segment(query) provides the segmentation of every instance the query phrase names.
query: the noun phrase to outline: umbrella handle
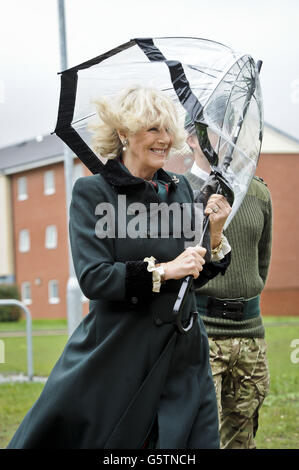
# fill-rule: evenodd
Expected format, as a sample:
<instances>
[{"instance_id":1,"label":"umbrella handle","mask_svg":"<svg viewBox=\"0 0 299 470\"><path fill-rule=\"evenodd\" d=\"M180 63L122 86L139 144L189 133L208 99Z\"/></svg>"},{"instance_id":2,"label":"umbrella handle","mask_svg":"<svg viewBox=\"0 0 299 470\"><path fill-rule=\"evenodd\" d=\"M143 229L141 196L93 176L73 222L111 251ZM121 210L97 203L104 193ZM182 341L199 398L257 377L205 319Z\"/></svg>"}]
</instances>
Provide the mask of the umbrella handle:
<instances>
[{"instance_id":1,"label":"umbrella handle","mask_svg":"<svg viewBox=\"0 0 299 470\"><path fill-rule=\"evenodd\" d=\"M184 304L186 300L187 295L189 291L193 280L193 275L188 275L190 276L185 277L180 287L178 295L175 303L173 309L173 314L176 319L176 325L180 333L185 333L189 331L193 327L189 325L187 328L184 328L182 324L182 313ZM206 215L204 219L203 225L203 229L201 237L199 242L196 246L202 246L205 234L209 226L209 215ZM215 194L221 194L222 192L221 185L218 179L217 185L215 189Z\"/></svg>"},{"instance_id":2,"label":"umbrella handle","mask_svg":"<svg viewBox=\"0 0 299 470\"><path fill-rule=\"evenodd\" d=\"M180 288L177 299L174 305L173 312L176 317L176 323L177 327L181 333L186 333L191 328L185 329L182 324L182 312L183 306L192 283L193 276L187 276L183 281ZM239 122L237 127L238 133L234 139L234 143L237 142L238 136L240 132L244 119L248 109L249 100L246 100L247 104L244 111L242 118L240 116ZM231 150L230 154L225 157L226 161L225 165L226 169L230 164L232 158L233 150ZM207 230L209 219L207 218L204 225L203 232L201 239L200 244L201 244L206 230ZM247 95L252 96L255 88L255 84L248 90ZM262 62L260 59L257 63L257 67L258 73L260 73ZM219 193L220 189L220 185L218 181L218 185L216 193Z\"/></svg>"},{"instance_id":3,"label":"umbrella handle","mask_svg":"<svg viewBox=\"0 0 299 470\"><path fill-rule=\"evenodd\" d=\"M189 275L184 278L179 290L177 298L173 308L173 314L176 319L176 325L180 333L186 333L191 330L193 325L194 321L198 314L198 312L193 312L192 316L191 316L189 325L185 328L182 324L182 313L184 304L186 300L187 295L190 289L193 279L193 275ZM197 245L201 246L205 234L209 225L209 216L206 216L204 222L203 231L200 242Z\"/></svg>"},{"instance_id":4,"label":"umbrella handle","mask_svg":"<svg viewBox=\"0 0 299 470\"><path fill-rule=\"evenodd\" d=\"M191 320L188 327L184 328L182 324L182 310L193 279L193 276L189 275L189 276L185 277L182 283L175 303L173 309L173 313L176 319L175 323L180 333L185 333L189 331L193 325L193 316L191 316L192 322L192 324L190 328Z\"/></svg>"}]
</instances>

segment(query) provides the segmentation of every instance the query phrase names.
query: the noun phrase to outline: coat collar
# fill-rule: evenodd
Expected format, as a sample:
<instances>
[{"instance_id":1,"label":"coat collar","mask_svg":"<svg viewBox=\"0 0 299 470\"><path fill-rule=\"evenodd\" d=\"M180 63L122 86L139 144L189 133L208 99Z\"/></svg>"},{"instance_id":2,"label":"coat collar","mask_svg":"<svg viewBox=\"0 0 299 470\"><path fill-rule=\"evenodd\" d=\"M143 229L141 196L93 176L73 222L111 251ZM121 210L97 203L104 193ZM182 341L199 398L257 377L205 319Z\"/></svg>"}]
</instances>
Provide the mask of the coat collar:
<instances>
[{"instance_id":1,"label":"coat collar","mask_svg":"<svg viewBox=\"0 0 299 470\"><path fill-rule=\"evenodd\" d=\"M123 165L119 160L115 159L109 159L101 170L101 174L111 185L122 188L127 187L140 185L144 185L146 182L144 179L134 176L126 170ZM179 180L175 176L171 177L165 170L159 169L157 172L157 176L158 180L162 181L168 184L169 188L176 189L176 184Z\"/></svg>"}]
</instances>

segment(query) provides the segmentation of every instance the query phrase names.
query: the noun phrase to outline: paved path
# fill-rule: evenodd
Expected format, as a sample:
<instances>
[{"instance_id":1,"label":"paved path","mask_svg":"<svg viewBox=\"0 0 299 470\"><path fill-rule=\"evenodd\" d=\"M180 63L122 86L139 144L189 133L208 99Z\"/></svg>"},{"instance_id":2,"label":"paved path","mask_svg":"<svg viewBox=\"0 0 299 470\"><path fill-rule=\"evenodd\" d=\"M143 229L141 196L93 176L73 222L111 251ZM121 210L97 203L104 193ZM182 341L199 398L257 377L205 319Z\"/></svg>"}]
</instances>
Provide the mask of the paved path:
<instances>
[{"instance_id":1,"label":"paved path","mask_svg":"<svg viewBox=\"0 0 299 470\"><path fill-rule=\"evenodd\" d=\"M27 383L38 382L44 383L47 381L47 377L44 377L34 376L32 381L29 381L27 376L21 373L19 374L4 375L0 374L0 385L2 384L9 383L13 383L17 382L20 383L29 382Z\"/></svg>"},{"instance_id":2,"label":"paved path","mask_svg":"<svg viewBox=\"0 0 299 470\"><path fill-rule=\"evenodd\" d=\"M35 336L59 335L66 335L68 334L67 330L61 329L47 329L41 330L43 329L39 330L32 330L32 335ZM17 330L11 331L1 331L0 329L0 338L7 337L19 337L26 336L26 331L21 331Z\"/></svg>"}]
</instances>

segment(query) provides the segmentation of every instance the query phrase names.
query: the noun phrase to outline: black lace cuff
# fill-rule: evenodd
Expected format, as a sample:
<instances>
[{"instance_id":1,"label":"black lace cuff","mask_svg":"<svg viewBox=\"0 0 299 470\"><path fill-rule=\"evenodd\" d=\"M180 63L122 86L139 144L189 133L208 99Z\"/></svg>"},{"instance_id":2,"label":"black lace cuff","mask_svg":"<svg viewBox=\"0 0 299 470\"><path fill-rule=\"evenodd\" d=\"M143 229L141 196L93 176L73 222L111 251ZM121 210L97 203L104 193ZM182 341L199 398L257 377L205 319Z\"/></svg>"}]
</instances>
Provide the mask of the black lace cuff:
<instances>
[{"instance_id":1,"label":"black lace cuff","mask_svg":"<svg viewBox=\"0 0 299 470\"><path fill-rule=\"evenodd\" d=\"M197 279L193 281L194 283L194 287L197 289L205 284L210 280L217 276L220 272L223 276L224 275L226 270L230 263L231 259L231 252L230 252L221 260L216 262L212 262L206 263L205 264L203 268L203 271L201 271L200 275Z\"/></svg>"},{"instance_id":2,"label":"black lace cuff","mask_svg":"<svg viewBox=\"0 0 299 470\"><path fill-rule=\"evenodd\" d=\"M126 261L126 277L125 281L126 287L126 297L132 301L132 297L138 301L138 297L142 297L150 295L152 292L153 283L152 282L152 272L147 271L148 263L143 261Z\"/></svg>"}]
</instances>

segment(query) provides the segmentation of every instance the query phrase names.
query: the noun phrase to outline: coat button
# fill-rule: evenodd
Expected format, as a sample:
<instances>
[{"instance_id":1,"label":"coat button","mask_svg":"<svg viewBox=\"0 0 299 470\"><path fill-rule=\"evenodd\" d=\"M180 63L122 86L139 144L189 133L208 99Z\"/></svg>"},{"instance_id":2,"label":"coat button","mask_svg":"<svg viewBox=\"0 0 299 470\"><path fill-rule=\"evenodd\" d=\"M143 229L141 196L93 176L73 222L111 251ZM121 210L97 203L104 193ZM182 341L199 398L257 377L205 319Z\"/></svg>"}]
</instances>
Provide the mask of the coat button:
<instances>
[{"instance_id":1,"label":"coat button","mask_svg":"<svg viewBox=\"0 0 299 470\"><path fill-rule=\"evenodd\" d=\"M163 324L162 320L158 317L155 317L155 323L157 326L161 326Z\"/></svg>"},{"instance_id":2,"label":"coat button","mask_svg":"<svg viewBox=\"0 0 299 470\"><path fill-rule=\"evenodd\" d=\"M133 304L137 304L138 302L138 298L137 297L133 297L132 296L131 301Z\"/></svg>"}]
</instances>

